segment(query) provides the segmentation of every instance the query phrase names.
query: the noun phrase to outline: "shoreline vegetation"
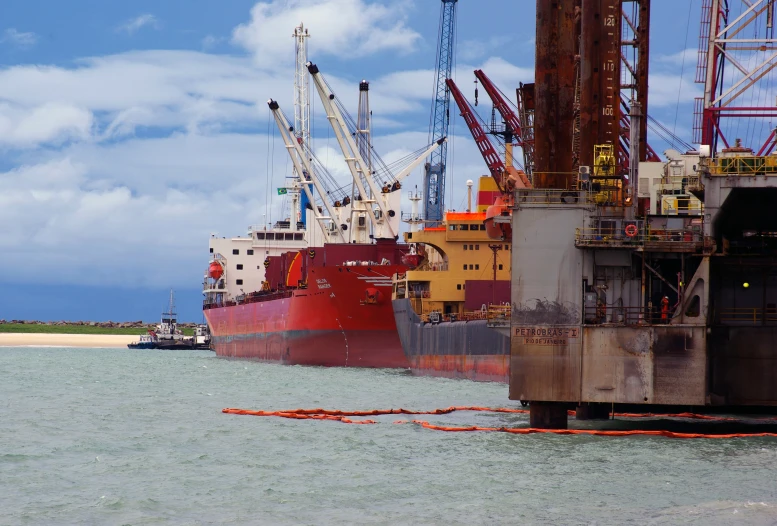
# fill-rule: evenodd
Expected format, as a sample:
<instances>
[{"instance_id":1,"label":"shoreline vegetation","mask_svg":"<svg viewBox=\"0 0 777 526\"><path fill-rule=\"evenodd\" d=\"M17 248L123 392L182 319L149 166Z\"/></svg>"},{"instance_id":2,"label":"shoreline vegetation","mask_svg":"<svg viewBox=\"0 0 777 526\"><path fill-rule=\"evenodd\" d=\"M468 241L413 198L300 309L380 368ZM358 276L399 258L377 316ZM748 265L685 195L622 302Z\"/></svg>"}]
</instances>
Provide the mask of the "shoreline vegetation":
<instances>
[{"instance_id":1,"label":"shoreline vegetation","mask_svg":"<svg viewBox=\"0 0 777 526\"><path fill-rule=\"evenodd\" d=\"M150 330L155 329L156 325L139 322L127 322L123 323L111 322L52 322L10 321L0 320L0 334L46 334L79 335L122 335L138 337ZM178 328L187 336L193 336L195 323L189 324L178 324Z\"/></svg>"}]
</instances>

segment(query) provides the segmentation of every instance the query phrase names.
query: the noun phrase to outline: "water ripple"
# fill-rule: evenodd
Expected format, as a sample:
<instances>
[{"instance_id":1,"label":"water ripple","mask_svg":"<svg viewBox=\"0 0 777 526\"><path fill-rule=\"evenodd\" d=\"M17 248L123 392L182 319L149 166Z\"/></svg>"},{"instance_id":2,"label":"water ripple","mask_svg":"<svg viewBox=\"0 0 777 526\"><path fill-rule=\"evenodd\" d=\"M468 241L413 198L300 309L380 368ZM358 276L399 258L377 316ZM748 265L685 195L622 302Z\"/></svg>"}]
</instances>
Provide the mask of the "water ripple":
<instances>
[{"instance_id":1,"label":"water ripple","mask_svg":"<svg viewBox=\"0 0 777 526\"><path fill-rule=\"evenodd\" d=\"M777 524L777 489L772 471L777 459L777 441L771 439L700 440L684 441L657 437L513 436L495 433L440 433L391 422L407 417L385 416L375 426L349 426L334 422L298 421L221 414L223 406L273 410L303 407L350 409L397 408L428 409L453 405L509 406L505 385L415 377L396 371L287 367L217 358L208 352L8 348L0 349L0 524L579 524L731 524ZM472 412L430 417L429 421L446 425L526 426L527 416Z\"/></svg>"}]
</instances>

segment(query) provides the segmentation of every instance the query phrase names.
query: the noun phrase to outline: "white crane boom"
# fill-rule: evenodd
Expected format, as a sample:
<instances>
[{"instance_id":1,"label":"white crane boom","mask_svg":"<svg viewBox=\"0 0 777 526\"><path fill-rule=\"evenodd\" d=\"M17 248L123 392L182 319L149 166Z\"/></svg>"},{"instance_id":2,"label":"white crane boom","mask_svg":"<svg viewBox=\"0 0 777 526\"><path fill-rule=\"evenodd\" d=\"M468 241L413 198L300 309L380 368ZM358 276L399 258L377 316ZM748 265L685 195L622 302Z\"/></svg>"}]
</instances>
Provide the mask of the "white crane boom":
<instances>
[{"instance_id":1,"label":"white crane boom","mask_svg":"<svg viewBox=\"0 0 777 526\"><path fill-rule=\"evenodd\" d=\"M397 174L394 178L394 182L399 182L409 175L411 171L421 164L421 162L441 145L448 140L444 136L443 138L435 142L426 150L418 157Z\"/></svg>"},{"instance_id":2,"label":"white crane boom","mask_svg":"<svg viewBox=\"0 0 777 526\"><path fill-rule=\"evenodd\" d=\"M389 215L385 204L381 198L381 190L376 184L349 131L340 111L333 102L335 97L328 88L317 66L309 61L308 68L326 112L327 117L336 137L355 184L359 190L361 197L366 202L375 202L381 211L381 217L388 219ZM371 206L366 206L366 210L376 231L380 231L383 221L378 220ZM366 200L367 193L361 181L362 176L366 180L374 200ZM397 234L389 221L385 222L392 240L396 238Z\"/></svg>"},{"instance_id":3,"label":"white crane boom","mask_svg":"<svg viewBox=\"0 0 777 526\"><path fill-rule=\"evenodd\" d=\"M270 99L268 103L295 169L299 177L299 181L312 207L314 216L322 229L325 239L331 234L324 225L324 221L330 221L336 226L332 231L336 231L340 242L347 243L335 219L337 217L317 177L311 168L308 159L294 134L291 127L276 101ZM321 198L330 217L323 216L319 213L312 194L309 189L311 182ZM304 173L310 177L310 181L305 180ZM305 166L300 163L301 159Z\"/></svg>"}]
</instances>

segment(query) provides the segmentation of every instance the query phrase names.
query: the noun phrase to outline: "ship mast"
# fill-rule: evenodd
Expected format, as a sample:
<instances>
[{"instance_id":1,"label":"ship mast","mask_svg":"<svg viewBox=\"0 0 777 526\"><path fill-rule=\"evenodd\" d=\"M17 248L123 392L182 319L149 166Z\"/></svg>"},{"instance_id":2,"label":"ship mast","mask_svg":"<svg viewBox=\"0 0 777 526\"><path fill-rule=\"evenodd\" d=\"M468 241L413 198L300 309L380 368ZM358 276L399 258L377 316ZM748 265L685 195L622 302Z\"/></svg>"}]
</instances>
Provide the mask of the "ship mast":
<instances>
[{"instance_id":1,"label":"ship mast","mask_svg":"<svg viewBox=\"0 0 777 526\"><path fill-rule=\"evenodd\" d=\"M167 314L171 319L175 317L174 293L173 289L171 289L170 292L169 305Z\"/></svg>"},{"instance_id":2,"label":"ship mast","mask_svg":"<svg viewBox=\"0 0 777 526\"><path fill-rule=\"evenodd\" d=\"M358 105L357 136L357 141L360 154L367 164L368 173L372 175L372 154L371 131L371 113L369 101L369 82L363 79L359 85L359 101ZM362 176L362 183L369 192L366 180ZM370 198L367 194L364 198Z\"/></svg>"},{"instance_id":3,"label":"ship mast","mask_svg":"<svg viewBox=\"0 0 777 526\"><path fill-rule=\"evenodd\" d=\"M306 67L307 59L307 40L310 36L308 30L302 23L294 29L293 37L295 41L294 109L294 135L298 143L310 147L310 108L309 75ZM294 168L295 176L292 186L292 191L290 227L292 231L297 231L297 222L301 220L304 225L307 204L311 204L307 193L300 192L300 188L304 183L303 175ZM304 159L299 157L300 164L304 165Z\"/></svg>"},{"instance_id":4,"label":"ship mast","mask_svg":"<svg viewBox=\"0 0 777 526\"><path fill-rule=\"evenodd\" d=\"M310 107L309 74L306 66L307 60L307 40L310 36L308 31L301 22L294 30L296 63L295 64L294 97L294 133L300 143L306 145L310 145Z\"/></svg>"}]
</instances>

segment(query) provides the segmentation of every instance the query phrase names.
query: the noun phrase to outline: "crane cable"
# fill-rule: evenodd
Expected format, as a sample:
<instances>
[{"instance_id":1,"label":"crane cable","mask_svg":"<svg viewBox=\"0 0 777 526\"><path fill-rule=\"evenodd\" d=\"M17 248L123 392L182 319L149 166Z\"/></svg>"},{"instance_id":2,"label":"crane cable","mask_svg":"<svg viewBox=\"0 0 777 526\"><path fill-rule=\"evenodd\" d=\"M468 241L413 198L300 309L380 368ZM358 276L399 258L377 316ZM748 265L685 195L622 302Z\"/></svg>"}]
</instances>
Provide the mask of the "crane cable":
<instances>
[{"instance_id":1,"label":"crane cable","mask_svg":"<svg viewBox=\"0 0 777 526\"><path fill-rule=\"evenodd\" d=\"M685 45L682 52L681 71L680 79L679 83L674 123L672 132L671 133L672 138L671 145L674 149L675 145L674 137L675 139L677 137L676 132L680 101L683 85L685 61L685 56L687 51L689 31L691 20L691 13L694 2L689 0L689 13L687 18L687 22L685 40Z\"/></svg>"}]
</instances>

